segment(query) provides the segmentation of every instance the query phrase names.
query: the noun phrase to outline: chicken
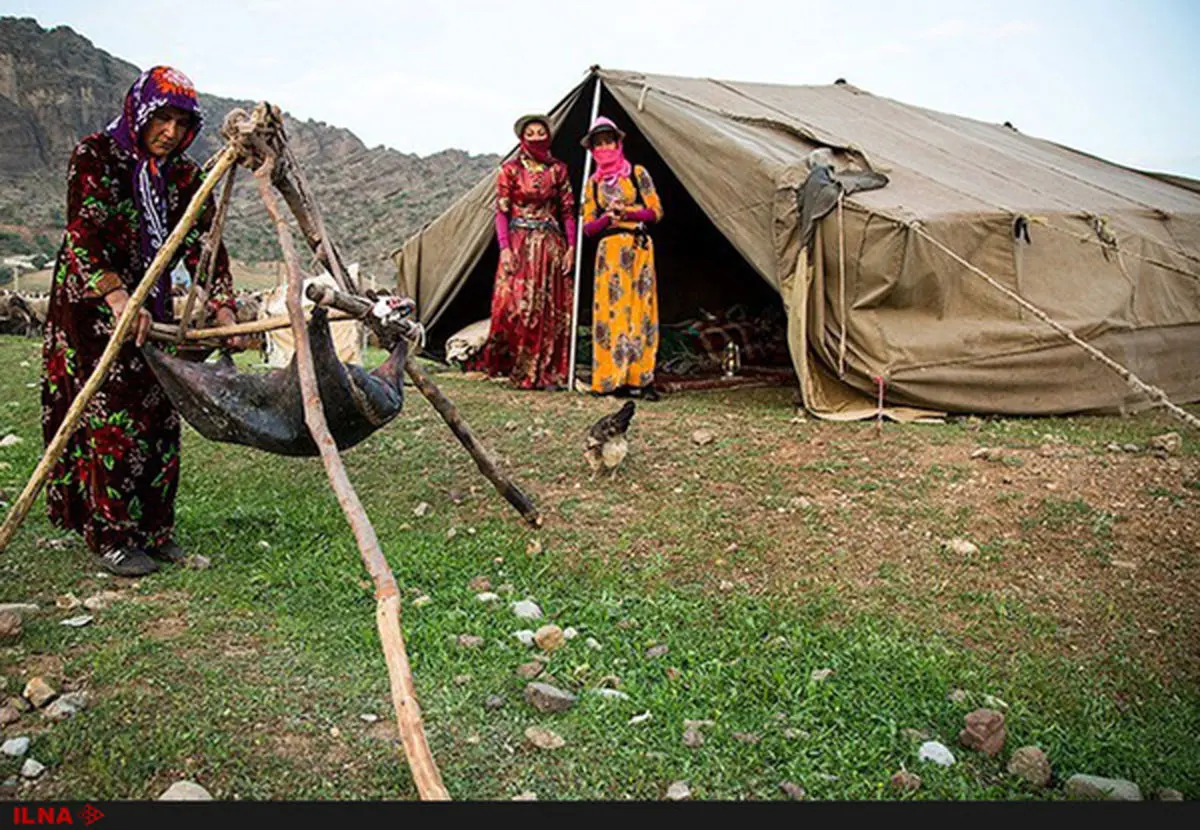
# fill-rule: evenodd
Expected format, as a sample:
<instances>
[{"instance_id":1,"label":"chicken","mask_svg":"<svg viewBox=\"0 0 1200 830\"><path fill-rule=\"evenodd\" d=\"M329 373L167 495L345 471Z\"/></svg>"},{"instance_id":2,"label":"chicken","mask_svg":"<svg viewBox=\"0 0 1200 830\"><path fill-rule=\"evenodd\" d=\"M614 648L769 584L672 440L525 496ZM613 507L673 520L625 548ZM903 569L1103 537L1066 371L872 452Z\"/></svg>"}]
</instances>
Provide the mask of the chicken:
<instances>
[{"instance_id":1,"label":"chicken","mask_svg":"<svg viewBox=\"0 0 1200 830\"><path fill-rule=\"evenodd\" d=\"M628 452L628 445L626 434L635 410L635 402L630 400L619 410L601 418L590 427L586 439L584 455L593 472L592 479L602 469L611 470L613 476L617 467L621 464Z\"/></svg>"}]
</instances>

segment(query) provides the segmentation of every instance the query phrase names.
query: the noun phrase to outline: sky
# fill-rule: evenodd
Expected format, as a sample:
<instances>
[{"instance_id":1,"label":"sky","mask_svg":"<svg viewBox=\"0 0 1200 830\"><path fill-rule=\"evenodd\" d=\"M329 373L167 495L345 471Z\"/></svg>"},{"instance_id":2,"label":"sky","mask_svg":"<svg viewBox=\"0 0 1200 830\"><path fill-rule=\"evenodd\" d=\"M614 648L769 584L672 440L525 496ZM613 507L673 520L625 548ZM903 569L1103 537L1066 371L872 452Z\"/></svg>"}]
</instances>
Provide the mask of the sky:
<instances>
[{"instance_id":1,"label":"sky","mask_svg":"<svg viewBox=\"0 0 1200 830\"><path fill-rule=\"evenodd\" d=\"M862 89L903 102L997 123L1010 120L1023 133L1049 139L1129 166L1200 176L1200 1L1012 0L808 2L804 0L643 0L625 3L439 1L435 2L367 2L363 0L217 0L185 5L133 0L0 0L0 14L32 17L47 28L65 23L98 47L138 65L168 64L179 67L205 92L230 97L273 101L298 116L349 128L366 143L424 155L452 147L475 153L508 151L517 115L549 109L596 64L614 69L785 84L828 84L841 76Z\"/></svg>"}]
</instances>

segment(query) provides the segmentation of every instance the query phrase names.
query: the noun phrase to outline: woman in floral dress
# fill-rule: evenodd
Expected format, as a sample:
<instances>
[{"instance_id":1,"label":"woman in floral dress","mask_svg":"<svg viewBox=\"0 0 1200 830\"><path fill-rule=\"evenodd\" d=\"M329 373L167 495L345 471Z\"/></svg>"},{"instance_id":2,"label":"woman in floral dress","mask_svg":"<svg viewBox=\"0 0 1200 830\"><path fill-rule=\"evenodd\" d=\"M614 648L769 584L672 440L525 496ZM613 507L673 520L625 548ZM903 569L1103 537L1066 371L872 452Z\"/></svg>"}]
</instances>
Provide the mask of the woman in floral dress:
<instances>
[{"instance_id":1,"label":"woman in floral dress","mask_svg":"<svg viewBox=\"0 0 1200 830\"><path fill-rule=\"evenodd\" d=\"M519 389L559 389L567 383L573 302L572 272L576 224L575 207L566 164L550 155L551 129L546 116L532 115L521 118L514 126L521 145L516 157L502 164L497 181L496 226L500 255L492 299L490 332L480 361L490 377L506 377Z\"/></svg>"},{"instance_id":2,"label":"woman in floral dress","mask_svg":"<svg viewBox=\"0 0 1200 830\"><path fill-rule=\"evenodd\" d=\"M599 117L581 142L591 151L596 167L584 195L584 234L599 238L594 273L592 392L637 397L653 401L660 397L653 384L659 333L657 290L653 243L646 226L660 221L663 215L660 199L647 171L626 161L623 150L624 134L609 118Z\"/></svg>"},{"instance_id":3,"label":"woman in floral dress","mask_svg":"<svg viewBox=\"0 0 1200 830\"><path fill-rule=\"evenodd\" d=\"M183 154L201 128L201 115L194 86L181 72L160 65L141 74L127 94L122 114L103 131L86 137L75 147L68 170L67 227L55 266L43 351L42 416L44 438L48 446L75 398L94 370L132 293L203 180L199 166ZM54 470L46 492L50 519L58 527L80 533L102 566L116 575L137 576L157 570L156 560L181 561L185 555L173 538L174 506L180 463L180 420L140 352L151 323L173 320L170 268L166 268L139 315L131 340L125 343ZM221 326L236 321L228 258L223 246L218 250L212 275L197 274L201 236L214 216L211 200L199 224L188 234L178 256L208 291L208 311ZM233 339L232 348L245 346L241 339Z\"/></svg>"}]
</instances>

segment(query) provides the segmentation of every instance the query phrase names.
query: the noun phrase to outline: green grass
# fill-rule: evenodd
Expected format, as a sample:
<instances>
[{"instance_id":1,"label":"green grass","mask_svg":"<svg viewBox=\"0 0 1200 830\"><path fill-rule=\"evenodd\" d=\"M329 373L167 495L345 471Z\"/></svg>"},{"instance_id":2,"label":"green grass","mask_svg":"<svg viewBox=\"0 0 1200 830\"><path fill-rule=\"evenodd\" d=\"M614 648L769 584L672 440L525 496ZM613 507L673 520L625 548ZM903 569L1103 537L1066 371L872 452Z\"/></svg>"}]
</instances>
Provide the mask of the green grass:
<instances>
[{"instance_id":1,"label":"green grass","mask_svg":"<svg viewBox=\"0 0 1200 830\"><path fill-rule=\"evenodd\" d=\"M869 425L820 425L825 455L784 476L773 454L776 439L793 431L787 391L687 394L641 409L633 431L656 429L656 445L638 448L612 482L589 482L578 449L584 427L611 404L559 395L535 399L489 385L442 379L473 428L544 505L547 528L534 535L482 480L427 404L413 393L401 418L344 457L402 588L404 630L430 743L455 799L505 799L529 789L545 799L658 799L673 780L687 779L696 799L777 799L785 779L801 784L812 799L891 799L887 780L904 765L925 781L915 799L1061 799L1061 789L1031 794L1004 773L1007 752L993 760L956 746L963 716L991 693L1008 703L1008 748L1039 744L1062 779L1076 772L1131 778L1148 794L1167 786L1200 798L1200 695L1194 682L1166 683L1144 664L1135 642L1117 640L1094 654L1049 653L1004 645L1006 637L1054 638L1056 623L1035 605L980 586L916 584L896 561L872 569L895 598L911 595L969 619L967 634L857 605L846 584L820 583L800 568L791 587L745 588L735 581L792 548L840 567L856 557L830 524L844 519L815 505L790 507L792 497L841 485L861 498L844 520L857 521L902 483L868 484L854 474ZM396 744L385 668L374 623L374 599L354 544L318 460L271 457L242 447L211 444L185 429L184 469L178 505L179 539L215 561L208 571L170 569L123 589L129 594L82 630L60 627L53 598L70 590L82 598L117 581L97 579L80 541L58 551L38 545L42 537L58 538L40 503L0 561L0 602L36 600L49 609L30 621L20 647L0 651L10 694L36 664L61 658L63 677L93 691L92 709L52 729L30 714L4 734L33 734L32 755L48 765L37 798L114 799L155 797L176 778L192 777L222 799L392 799L416 795ZM13 498L38 458L37 343L0 337L0 436L15 431L25 442L0 453L0 489ZM546 680L581 693L577 706L563 715L540 716L523 702L516 667L532 657L511 635L521 627L507 603L533 596L554 622L581 632L549 661ZM1086 533L1112 545L1116 516L1081 499L1044 499L1029 514L1029 532ZM1140 419L1074 419L1053 429L1081 445L1144 439L1162 425ZM920 764L904 729L927 729L953 748L961 763L947 770ZM1031 543L996 540L966 562L946 561L946 569L987 571L1026 555ZM960 423L900 428L911 448L964 440ZM983 429L1036 447L1048 421L986 422ZM964 480L972 469L966 462L926 469L914 494ZM552 753L526 747L522 731L535 723L554 729L568 744ZM478 603L466 583L480 574L513 590L500 604ZM916 506L957 532L971 521L961 507ZM685 719L712 719L700 750L681 744ZM631 700L607 700L587 692L614 677ZM717 429L719 441L696 449L687 438L700 425ZM486 638L478 650L455 645L462 632ZM1197 632L1188 625L1172 635L1186 651ZM490 693L507 698L498 712L482 706ZM964 705L946 700L954 687L972 693ZM836 670L823 684L809 678L818 667ZM656 643L670 647L662 659L644 657ZM359 718L364 712L386 718L372 728ZM424 519L412 513L421 500L433 507ZM526 552L536 534L545 547L539 555ZM716 576L734 580L734 589L717 589ZM649 711L651 720L630 726L630 717ZM17 769L5 758L0 779ZM991 636L997 648L970 645Z\"/></svg>"}]
</instances>

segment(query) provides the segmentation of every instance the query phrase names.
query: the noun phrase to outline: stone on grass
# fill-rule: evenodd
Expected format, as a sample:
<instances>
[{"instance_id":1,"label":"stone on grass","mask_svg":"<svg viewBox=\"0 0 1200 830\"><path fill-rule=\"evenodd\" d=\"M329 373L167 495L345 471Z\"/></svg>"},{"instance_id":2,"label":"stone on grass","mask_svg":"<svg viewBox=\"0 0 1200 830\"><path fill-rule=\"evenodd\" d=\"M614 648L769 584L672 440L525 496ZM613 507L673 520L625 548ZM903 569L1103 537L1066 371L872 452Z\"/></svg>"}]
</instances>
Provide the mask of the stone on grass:
<instances>
[{"instance_id":1,"label":"stone on grass","mask_svg":"<svg viewBox=\"0 0 1200 830\"><path fill-rule=\"evenodd\" d=\"M964 728L959 735L959 742L965 747L981 752L990 757L997 756L1003 747L1006 739L1006 731L1004 715L996 710L981 708L966 715L964 719Z\"/></svg>"},{"instance_id":2,"label":"stone on grass","mask_svg":"<svg viewBox=\"0 0 1200 830\"><path fill-rule=\"evenodd\" d=\"M530 726L525 731L525 737L535 746L540 749L547 750L554 750L565 746L566 742L563 738L554 732L546 728L538 726Z\"/></svg>"},{"instance_id":3,"label":"stone on grass","mask_svg":"<svg viewBox=\"0 0 1200 830\"><path fill-rule=\"evenodd\" d=\"M360 719L364 722L368 724L373 724L379 721L380 717L376 714L372 713L360 713Z\"/></svg>"},{"instance_id":4,"label":"stone on grass","mask_svg":"<svg viewBox=\"0 0 1200 830\"><path fill-rule=\"evenodd\" d=\"M542 713L560 713L568 710L576 703L577 699L575 695L548 684L539 682L532 682L527 685L524 693L526 701L534 708Z\"/></svg>"},{"instance_id":5,"label":"stone on grass","mask_svg":"<svg viewBox=\"0 0 1200 830\"><path fill-rule=\"evenodd\" d=\"M1007 771L1014 776L1020 777L1036 789L1042 789L1048 786L1051 780L1052 772L1048 758L1041 748L1033 746L1025 746L1014 751L1007 765Z\"/></svg>"},{"instance_id":6,"label":"stone on grass","mask_svg":"<svg viewBox=\"0 0 1200 830\"><path fill-rule=\"evenodd\" d=\"M947 695L947 700L952 703L959 704L965 703L968 699L969 695L965 690L956 688L950 691Z\"/></svg>"},{"instance_id":7,"label":"stone on grass","mask_svg":"<svg viewBox=\"0 0 1200 830\"><path fill-rule=\"evenodd\" d=\"M687 728L683 734L682 741L686 747L695 749L701 747L704 742L704 737L700 730L696 728Z\"/></svg>"},{"instance_id":8,"label":"stone on grass","mask_svg":"<svg viewBox=\"0 0 1200 830\"><path fill-rule=\"evenodd\" d=\"M432 506L425 502L421 502L413 509L413 515L417 517L425 517L430 511Z\"/></svg>"},{"instance_id":9,"label":"stone on grass","mask_svg":"<svg viewBox=\"0 0 1200 830\"><path fill-rule=\"evenodd\" d=\"M564 639L569 640L575 639L579 633L574 627L569 627L563 630L563 635Z\"/></svg>"},{"instance_id":10,"label":"stone on grass","mask_svg":"<svg viewBox=\"0 0 1200 830\"><path fill-rule=\"evenodd\" d=\"M432 599L427 595L421 595L412 600L410 604L412 607L417 608L421 607L430 603Z\"/></svg>"},{"instance_id":11,"label":"stone on grass","mask_svg":"<svg viewBox=\"0 0 1200 830\"><path fill-rule=\"evenodd\" d=\"M7 448L22 443L23 439L15 434L9 434L0 439L0 448Z\"/></svg>"},{"instance_id":12,"label":"stone on grass","mask_svg":"<svg viewBox=\"0 0 1200 830\"><path fill-rule=\"evenodd\" d=\"M539 648L547 652L553 652L562 646L565 641L563 630L558 625L549 624L541 627L535 632L535 641Z\"/></svg>"},{"instance_id":13,"label":"stone on grass","mask_svg":"<svg viewBox=\"0 0 1200 830\"><path fill-rule=\"evenodd\" d=\"M521 619L534 620L539 619L543 616L542 611L536 603L530 600L522 600L512 604L511 609L516 616Z\"/></svg>"},{"instance_id":14,"label":"stone on grass","mask_svg":"<svg viewBox=\"0 0 1200 830\"><path fill-rule=\"evenodd\" d=\"M516 671L517 675L527 680L532 680L541 674L544 670L544 664L536 660L520 665Z\"/></svg>"},{"instance_id":15,"label":"stone on grass","mask_svg":"<svg viewBox=\"0 0 1200 830\"><path fill-rule=\"evenodd\" d=\"M22 618L19 614L9 611L0 612L0 645L11 645L17 643L20 639L22 634L23 628Z\"/></svg>"},{"instance_id":16,"label":"stone on grass","mask_svg":"<svg viewBox=\"0 0 1200 830\"><path fill-rule=\"evenodd\" d=\"M487 697L484 704L485 708L491 711L497 710L503 707L505 703L505 699L499 695L494 694Z\"/></svg>"},{"instance_id":17,"label":"stone on grass","mask_svg":"<svg viewBox=\"0 0 1200 830\"><path fill-rule=\"evenodd\" d=\"M20 773L22 777L29 779L36 779L44 772L46 768L43 764L32 758L27 758L21 768Z\"/></svg>"},{"instance_id":18,"label":"stone on grass","mask_svg":"<svg viewBox=\"0 0 1200 830\"><path fill-rule=\"evenodd\" d=\"M1082 774L1077 774L1070 777L1065 784L1065 791L1069 798L1091 800L1134 801L1143 801L1140 789L1137 784L1123 779L1112 779Z\"/></svg>"},{"instance_id":19,"label":"stone on grass","mask_svg":"<svg viewBox=\"0 0 1200 830\"><path fill-rule=\"evenodd\" d=\"M213 801L211 794L201 786L193 782L184 780L174 783L159 797L159 801Z\"/></svg>"},{"instance_id":20,"label":"stone on grass","mask_svg":"<svg viewBox=\"0 0 1200 830\"><path fill-rule=\"evenodd\" d=\"M536 793L531 791L525 791L518 795L514 796L509 800L513 801L538 801L538 797Z\"/></svg>"},{"instance_id":21,"label":"stone on grass","mask_svg":"<svg viewBox=\"0 0 1200 830\"><path fill-rule=\"evenodd\" d=\"M939 742L933 741L927 741L921 745L918 752L918 756L921 761L928 761L946 767L952 766L955 762L955 757L949 748Z\"/></svg>"},{"instance_id":22,"label":"stone on grass","mask_svg":"<svg viewBox=\"0 0 1200 830\"><path fill-rule=\"evenodd\" d=\"M698 429L692 432L691 438L692 442L698 446L704 446L715 440L715 433L709 429Z\"/></svg>"},{"instance_id":23,"label":"stone on grass","mask_svg":"<svg viewBox=\"0 0 1200 830\"><path fill-rule=\"evenodd\" d=\"M947 545L950 551L959 556L972 556L979 553L979 548L974 544L966 539L956 538L949 541Z\"/></svg>"},{"instance_id":24,"label":"stone on grass","mask_svg":"<svg viewBox=\"0 0 1200 830\"><path fill-rule=\"evenodd\" d=\"M43 677L38 676L31 679L27 684L23 692L24 698L30 702L35 708L40 708L57 696L57 691L50 686Z\"/></svg>"},{"instance_id":25,"label":"stone on grass","mask_svg":"<svg viewBox=\"0 0 1200 830\"><path fill-rule=\"evenodd\" d=\"M1182 802L1184 799L1182 792L1174 789L1164 788L1157 791L1156 798L1161 801L1169 801Z\"/></svg>"},{"instance_id":26,"label":"stone on grass","mask_svg":"<svg viewBox=\"0 0 1200 830\"><path fill-rule=\"evenodd\" d=\"M656 659L665 656L669 651L669 646L664 644L660 644L647 649L644 656L648 659Z\"/></svg>"},{"instance_id":27,"label":"stone on grass","mask_svg":"<svg viewBox=\"0 0 1200 830\"><path fill-rule=\"evenodd\" d=\"M730 736L734 739L744 743L752 744L756 744L761 741L761 737L755 733L735 732Z\"/></svg>"},{"instance_id":28,"label":"stone on grass","mask_svg":"<svg viewBox=\"0 0 1200 830\"><path fill-rule=\"evenodd\" d=\"M61 620L60 624L64 626L75 628L81 628L91 624L94 618L90 615L81 615Z\"/></svg>"},{"instance_id":29,"label":"stone on grass","mask_svg":"<svg viewBox=\"0 0 1200 830\"><path fill-rule=\"evenodd\" d=\"M825 668L821 669L814 669L811 673L810 680L815 683L822 683L830 677L834 672L834 670L829 668Z\"/></svg>"},{"instance_id":30,"label":"stone on grass","mask_svg":"<svg viewBox=\"0 0 1200 830\"><path fill-rule=\"evenodd\" d=\"M475 597L476 600L483 603L490 603L500 601L500 596L493 592L486 591L477 594Z\"/></svg>"},{"instance_id":31,"label":"stone on grass","mask_svg":"<svg viewBox=\"0 0 1200 830\"><path fill-rule=\"evenodd\" d=\"M922 782L919 776L906 770L900 770L893 775L890 780L890 784L893 789L900 792L916 792L920 787Z\"/></svg>"},{"instance_id":32,"label":"stone on grass","mask_svg":"<svg viewBox=\"0 0 1200 830\"><path fill-rule=\"evenodd\" d=\"M64 720L71 717L87 708L88 700L86 692L73 692L61 696L46 707L43 711L43 716L51 720Z\"/></svg>"},{"instance_id":33,"label":"stone on grass","mask_svg":"<svg viewBox=\"0 0 1200 830\"><path fill-rule=\"evenodd\" d=\"M666 799L674 801L690 800L691 793L686 781L677 781L670 784L666 793Z\"/></svg>"},{"instance_id":34,"label":"stone on grass","mask_svg":"<svg viewBox=\"0 0 1200 830\"><path fill-rule=\"evenodd\" d=\"M523 645L527 647L533 647L535 643L535 632L531 630L521 630L519 631L513 632L513 636Z\"/></svg>"},{"instance_id":35,"label":"stone on grass","mask_svg":"<svg viewBox=\"0 0 1200 830\"><path fill-rule=\"evenodd\" d=\"M1149 450L1167 455L1176 455L1180 450L1182 444L1180 436L1177 432L1171 432L1153 437L1148 440L1147 445Z\"/></svg>"},{"instance_id":36,"label":"stone on grass","mask_svg":"<svg viewBox=\"0 0 1200 830\"><path fill-rule=\"evenodd\" d=\"M0 747L0 753L10 757L17 758L24 756L28 750L30 745L30 739L23 736L6 740Z\"/></svg>"},{"instance_id":37,"label":"stone on grass","mask_svg":"<svg viewBox=\"0 0 1200 830\"><path fill-rule=\"evenodd\" d=\"M629 725L636 725L647 722L652 719L652 714L649 710L632 717L629 721Z\"/></svg>"},{"instance_id":38,"label":"stone on grass","mask_svg":"<svg viewBox=\"0 0 1200 830\"><path fill-rule=\"evenodd\" d=\"M477 648L483 645L485 641L483 637L469 634L460 634L457 639L458 647L472 649Z\"/></svg>"},{"instance_id":39,"label":"stone on grass","mask_svg":"<svg viewBox=\"0 0 1200 830\"><path fill-rule=\"evenodd\" d=\"M527 543L526 550L527 555L534 556L541 554L543 550L543 546L540 540L534 538Z\"/></svg>"},{"instance_id":40,"label":"stone on grass","mask_svg":"<svg viewBox=\"0 0 1200 830\"><path fill-rule=\"evenodd\" d=\"M470 683L472 679L472 675L468 674L462 674L454 676L454 684L461 686L466 685Z\"/></svg>"},{"instance_id":41,"label":"stone on grass","mask_svg":"<svg viewBox=\"0 0 1200 830\"><path fill-rule=\"evenodd\" d=\"M589 649L596 650L601 650L602 646L596 639L592 637L585 638L585 644Z\"/></svg>"},{"instance_id":42,"label":"stone on grass","mask_svg":"<svg viewBox=\"0 0 1200 830\"><path fill-rule=\"evenodd\" d=\"M789 781L785 781L780 784L780 789L793 800L798 801L806 800L806 792L801 786Z\"/></svg>"},{"instance_id":43,"label":"stone on grass","mask_svg":"<svg viewBox=\"0 0 1200 830\"><path fill-rule=\"evenodd\" d=\"M1009 704L1003 700L990 694L984 694L982 700L983 705L988 708L1000 710L1006 710L1009 708Z\"/></svg>"},{"instance_id":44,"label":"stone on grass","mask_svg":"<svg viewBox=\"0 0 1200 830\"><path fill-rule=\"evenodd\" d=\"M55 598L55 604L56 608L66 611L73 610L81 605L81 602L75 594L68 592Z\"/></svg>"},{"instance_id":45,"label":"stone on grass","mask_svg":"<svg viewBox=\"0 0 1200 830\"><path fill-rule=\"evenodd\" d=\"M630 700L629 695L616 689L606 688L592 689L591 694L608 699L612 699L626 701Z\"/></svg>"},{"instance_id":46,"label":"stone on grass","mask_svg":"<svg viewBox=\"0 0 1200 830\"><path fill-rule=\"evenodd\" d=\"M107 609L113 602L123 598L121 593L114 591L103 591L88 597L82 603L84 607L90 611L101 611Z\"/></svg>"},{"instance_id":47,"label":"stone on grass","mask_svg":"<svg viewBox=\"0 0 1200 830\"><path fill-rule=\"evenodd\" d=\"M14 613L23 618L38 613L39 609L38 605L31 603L0 603L0 613Z\"/></svg>"},{"instance_id":48,"label":"stone on grass","mask_svg":"<svg viewBox=\"0 0 1200 830\"><path fill-rule=\"evenodd\" d=\"M472 592L477 593L491 591L491 586L490 579L486 576L480 575L473 578L468 584L468 589Z\"/></svg>"},{"instance_id":49,"label":"stone on grass","mask_svg":"<svg viewBox=\"0 0 1200 830\"><path fill-rule=\"evenodd\" d=\"M12 705L6 703L0 707L0 727L8 726L20 720L20 712Z\"/></svg>"},{"instance_id":50,"label":"stone on grass","mask_svg":"<svg viewBox=\"0 0 1200 830\"><path fill-rule=\"evenodd\" d=\"M212 562L210 558L200 554L193 554L188 557L186 563L189 568L195 570L206 570L212 567Z\"/></svg>"}]
</instances>

